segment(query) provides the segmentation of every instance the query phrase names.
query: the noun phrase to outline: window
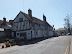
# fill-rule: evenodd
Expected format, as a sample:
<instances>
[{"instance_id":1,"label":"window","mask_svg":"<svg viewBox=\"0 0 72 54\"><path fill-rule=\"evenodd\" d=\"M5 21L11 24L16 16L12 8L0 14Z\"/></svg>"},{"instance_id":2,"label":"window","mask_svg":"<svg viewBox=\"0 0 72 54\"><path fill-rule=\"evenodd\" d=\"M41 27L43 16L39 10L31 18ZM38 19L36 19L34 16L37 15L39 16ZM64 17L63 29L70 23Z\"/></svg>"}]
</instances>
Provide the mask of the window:
<instances>
[{"instance_id":1,"label":"window","mask_svg":"<svg viewBox=\"0 0 72 54\"><path fill-rule=\"evenodd\" d=\"M40 23L39 26L40 28Z\"/></svg>"},{"instance_id":2,"label":"window","mask_svg":"<svg viewBox=\"0 0 72 54\"><path fill-rule=\"evenodd\" d=\"M26 33L20 33L20 36L26 36Z\"/></svg>"},{"instance_id":3,"label":"window","mask_svg":"<svg viewBox=\"0 0 72 54\"><path fill-rule=\"evenodd\" d=\"M37 32L36 30L36 34L37 36Z\"/></svg>"},{"instance_id":4,"label":"window","mask_svg":"<svg viewBox=\"0 0 72 54\"><path fill-rule=\"evenodd\" d=\"M22 22L23 20L23 18L19 18L19 22Z\"/></svg>"}]
</instances>

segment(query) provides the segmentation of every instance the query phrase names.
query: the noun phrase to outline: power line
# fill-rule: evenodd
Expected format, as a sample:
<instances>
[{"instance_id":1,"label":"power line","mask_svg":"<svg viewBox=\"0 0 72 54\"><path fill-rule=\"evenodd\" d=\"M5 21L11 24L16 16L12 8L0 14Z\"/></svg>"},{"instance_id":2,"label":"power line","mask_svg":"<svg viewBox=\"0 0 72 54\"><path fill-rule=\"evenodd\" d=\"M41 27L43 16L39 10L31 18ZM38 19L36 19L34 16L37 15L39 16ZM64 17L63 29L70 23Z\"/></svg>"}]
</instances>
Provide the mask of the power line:
<instances>
[{"instance_id":1,"label":"power line","mask_svg":"<svg viewBox=\"0 0 72 54\"><path fill-rule=\"evenodd\" d=\"M24 9L24 0L23 1L23 11Z\"/></svg>"}]
</instances>

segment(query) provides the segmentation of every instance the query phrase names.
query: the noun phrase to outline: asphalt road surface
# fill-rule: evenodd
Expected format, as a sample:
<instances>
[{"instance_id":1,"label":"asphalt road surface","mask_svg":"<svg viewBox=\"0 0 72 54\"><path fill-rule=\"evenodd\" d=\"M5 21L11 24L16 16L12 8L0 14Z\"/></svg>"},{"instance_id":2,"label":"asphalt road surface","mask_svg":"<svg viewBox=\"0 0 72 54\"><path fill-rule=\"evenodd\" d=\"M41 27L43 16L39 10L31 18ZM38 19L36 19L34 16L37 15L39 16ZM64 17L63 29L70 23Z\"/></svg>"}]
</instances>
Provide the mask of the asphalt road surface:
<instances>
[{"instance_id":1,"label":"asphalt road surface","mask_svg":"<svg viewBox=\"0 0 72 54\"><path fill-rule=\"evenodd\" d=\"M61 36L59 37L55 37L51 38L38 42L34 44L25 45L21 46L15 46L7 48L1 49L0 50L0 54L65 54L68 42L69 42L70 38L70 36Z\"/></svg>"}]
</instances>

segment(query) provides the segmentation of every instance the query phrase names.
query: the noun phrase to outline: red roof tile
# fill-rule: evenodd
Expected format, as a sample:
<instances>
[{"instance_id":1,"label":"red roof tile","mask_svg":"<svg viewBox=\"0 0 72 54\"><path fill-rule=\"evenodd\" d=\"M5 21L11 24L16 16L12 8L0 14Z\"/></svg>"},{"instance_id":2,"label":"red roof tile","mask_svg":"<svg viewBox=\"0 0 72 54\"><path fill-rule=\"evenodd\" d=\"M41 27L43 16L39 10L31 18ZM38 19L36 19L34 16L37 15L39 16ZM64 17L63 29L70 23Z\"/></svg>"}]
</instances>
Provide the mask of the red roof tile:
<instances>
[{"instance_id":1,"label":"red roof tile","mask_svg":"<svg viewBox=\"0 0 72 54\"><path fill-rule=\"evenodd\" d=\"M33 19L32 23L33 22L40 24L44 24L44 21L41 20L35 17L32 17Z\"/></svg>"},{"instance_id":2,"label":"red roof tile","mask_svg":"<svg viewBox=\"0 0 72 54\"><path fill-rule=\"evenodd\" d=\"M1 23L4 21L0 20L0 24Z\"/></svg>"},{"instance_id":3,"label":"red roof tile","mask_svg":"<svg viewBox=\"0 0 72 54\"><path fill-rule=\"evenodd\" d=\"M32 19L28 16L28 14L24 13L21 11L22 14L24 14L25 17L27 17L28 19L31 20L32 22L34 22L34 23L38 23L38 24L44 24L44 21L41 20L35 17L32 17ZM32 20L33 19L33 20Z\"/></svg>"}]
</instances>

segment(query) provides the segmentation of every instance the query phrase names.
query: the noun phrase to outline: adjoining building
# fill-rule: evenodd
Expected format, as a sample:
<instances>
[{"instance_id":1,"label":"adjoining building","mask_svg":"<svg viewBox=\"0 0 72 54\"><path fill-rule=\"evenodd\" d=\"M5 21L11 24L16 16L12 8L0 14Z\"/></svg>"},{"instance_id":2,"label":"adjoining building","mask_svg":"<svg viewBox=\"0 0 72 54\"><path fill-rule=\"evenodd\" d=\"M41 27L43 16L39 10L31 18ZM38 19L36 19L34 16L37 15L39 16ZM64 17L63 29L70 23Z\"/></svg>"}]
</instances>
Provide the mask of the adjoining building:
<instances>
[{"instance_id":1,"label":"adjoining building","mask_svg":"<svg viewBox=\"0 0 72 54\"><path fill-rule=\"evenodd\" d=\"M1 19L0 22L0 40L6 38L6 37L10 37L11 35L11 31L12 27L10 23L11 22L7 22L5 16L2 21Z\"/></svg>"},{"instance_id":2,"label":"adjoining building","mask_svg":"<svg viewBox=\"0 0 72 54\"><path fill-rule=\"evenodd\" d=\"M46 17L47 16L43 15L43 21L37 18L32 16L32 10L30 8L28 11L28 14L25 13L21 11L19 13L15 18L13 21L12 28L12 37L15 37L19 39L25 39L29 40L30 39L42 37L46 37L53 36L53 27L46 21Z\"/></svg>"}]
</instances>

